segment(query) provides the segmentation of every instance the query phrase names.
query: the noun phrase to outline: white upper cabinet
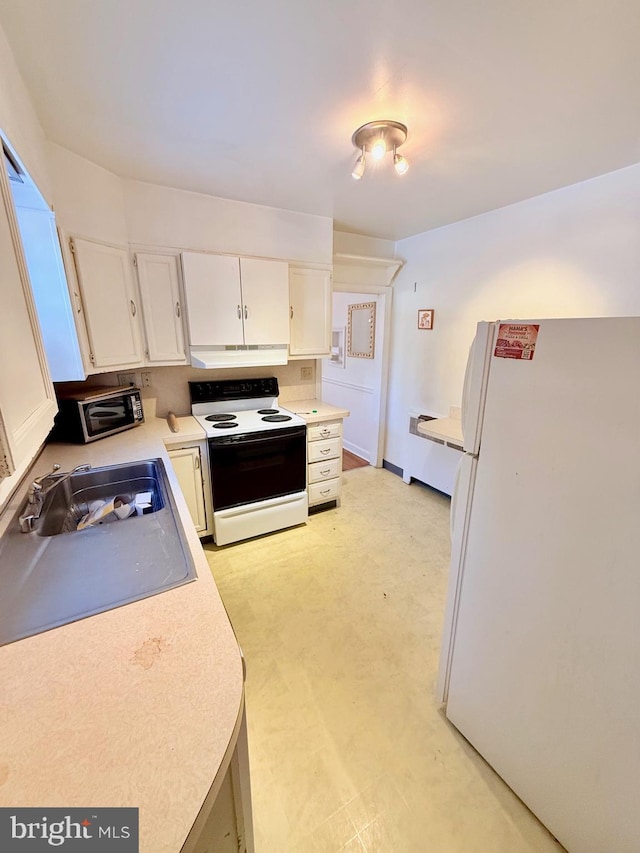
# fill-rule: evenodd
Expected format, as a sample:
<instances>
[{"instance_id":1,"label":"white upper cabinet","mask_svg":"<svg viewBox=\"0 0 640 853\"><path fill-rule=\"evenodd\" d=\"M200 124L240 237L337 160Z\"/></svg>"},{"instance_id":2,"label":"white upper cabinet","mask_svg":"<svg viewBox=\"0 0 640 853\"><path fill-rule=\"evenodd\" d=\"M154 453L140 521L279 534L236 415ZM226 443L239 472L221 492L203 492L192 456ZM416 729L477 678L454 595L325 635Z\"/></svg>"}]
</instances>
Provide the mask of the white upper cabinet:
<instances>
[{"instance_id":1,"label":"white upper cabinet","mask_svg":"<svg viewBox=\"0 0 640 853\"><path fill-rule=\"evenodd\" d=\"M91 362L95 368L108 368L144 364L137 299L128 249L74 237L71 242L81 294L85 309L85 317L91 352Z\"/></svg>"},{"instance_id":2,"label":"white upper cabinet","mask_svg":"<svg viewBox=\"0 0 640 853\"><path fill-rule=\"evenodd\" d=\"M286 345L289 341L288 300L288 263L281 261L240 258L240 272L243 303L244 335L246 345Z\"/></svg>"},{"instance_id":3,"label":"white upper cabinet","mask_svg":"<svg viewBox=\"0 0 640 853\"><path fill-rule=\"evenodd\" d=\"M292 267L289 272L290 316L290 356L323 357L330 354L332 324L332 292L331 271L323 269Z\"/></svg>"},{"instance_id":4,"label":"white upper cabinet","mask_svg":"<svg viewBox=\"0 0 640 853\"><path fill-rule=\"evenodd\" d=\"M50 378L10 189L4 166L0 164L0 303L2 307L0 314L0 506L4 502L31 463L50 430L57 407Z\"/></svg>"},{"instance_id":5,"label":"white upper cabinet","mask_svg":"<svg viewBox=\"0 0 640 853\"><path fill-rule=\"evenodd\" d=\"M287 262L198 253L182 253L182 259L190 341L192 346L286 345L288 341L288 267Z\"/></svg>"},{"instance_id":6,"label":"white upper cabinet","mask_svg":"<svg viewBox=\"0 0 640 853\"><path fill-rule=\"evenodd\" d=\"M182 364L186 363L183 315L178 268L178 257L174 255L136 253L135 258L143 312L143 322L146 338L147 350L146 355L148 363L161 364Z\"/></svg>"},{"instance_id":7,"label":"white upper cabinet","mask_svg":"<svg viewBox=\"0 0 640 853\"><path fill-rule=\"evenodd\" d=\"M69 290L54 215L50 210L39 209L15 206L34 299L40 323L42 336L51 377L54 382L84 380L90 367L88 343L81 336L84 319L79 293L71 294Z\"/></svg>"},{"instance_id":8,"label":"white upper cabinet","mask_svg":"<svg viewBox=\"0 0 640 853\"><path fill-rule=\"evenodd\" d=\"M191 345L198 346L227 345L240 345L244 343L242 318L242 299L240 289L240 266L238 257L198 253L182 253L183 272L188 313L188 322Z\"/></svg>"}]
</instances>

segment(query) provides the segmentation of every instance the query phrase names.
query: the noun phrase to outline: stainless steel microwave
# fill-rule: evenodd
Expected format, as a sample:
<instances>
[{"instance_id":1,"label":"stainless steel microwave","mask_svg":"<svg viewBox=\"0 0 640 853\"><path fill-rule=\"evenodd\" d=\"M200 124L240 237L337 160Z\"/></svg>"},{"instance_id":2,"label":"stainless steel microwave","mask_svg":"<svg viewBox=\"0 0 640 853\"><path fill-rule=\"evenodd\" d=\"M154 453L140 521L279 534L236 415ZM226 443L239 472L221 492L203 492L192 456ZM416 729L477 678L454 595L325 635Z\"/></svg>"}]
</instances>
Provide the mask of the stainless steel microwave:
<instances>
[{"instance_id":1,"label":"stainless steel microwave","mask_svg":"<svg viewBox=\"0 0 640 853\"><path fill-rule=\"evenodd\" d=\"M144 421L140 391L137 387L127 386L112 387L102 386L101 387L85 388L80 391L57 390L59 408L51 438L62 442L85 443L91 442L136 426Z\"/></svg>"}]
</instances>

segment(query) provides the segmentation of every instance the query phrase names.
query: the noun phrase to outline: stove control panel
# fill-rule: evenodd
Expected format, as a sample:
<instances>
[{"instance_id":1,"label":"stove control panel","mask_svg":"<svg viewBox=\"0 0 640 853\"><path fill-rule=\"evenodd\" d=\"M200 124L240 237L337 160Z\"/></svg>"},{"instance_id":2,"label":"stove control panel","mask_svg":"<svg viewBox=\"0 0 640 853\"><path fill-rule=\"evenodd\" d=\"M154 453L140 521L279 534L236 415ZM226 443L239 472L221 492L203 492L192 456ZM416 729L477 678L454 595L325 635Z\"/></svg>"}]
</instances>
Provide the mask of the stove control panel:
<instances>
[{"instance_id":1,"label":"stove control panel","mask_svg":"<svg viewBox=\"0 0 640 853\"><path fill-rule=\"evenodd\" d=\"M278 382L276 377L237 380L222 380L206 382L189 382L191 404L197 403L220 402L263 397L278 397L279 391Z\"/></svg>"}]
</instances>

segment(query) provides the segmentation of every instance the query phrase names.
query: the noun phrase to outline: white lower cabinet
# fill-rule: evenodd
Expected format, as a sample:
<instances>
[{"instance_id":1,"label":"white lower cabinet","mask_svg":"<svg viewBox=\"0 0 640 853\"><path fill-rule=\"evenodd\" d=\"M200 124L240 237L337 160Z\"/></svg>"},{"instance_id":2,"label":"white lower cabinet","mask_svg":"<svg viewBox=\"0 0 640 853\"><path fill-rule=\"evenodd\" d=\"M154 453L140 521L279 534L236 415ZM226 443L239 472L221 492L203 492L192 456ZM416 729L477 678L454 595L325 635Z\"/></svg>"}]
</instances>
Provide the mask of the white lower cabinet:
<instances>
[{"instance_id":1,"label":"white lower cabinet","mask_svg":"<svg viewBox=\"0 0 640 853\"><path fill-rule=\"evenodd\" d=\"M308 426L307 431L307 458L308 462L307 477L309 506L311 507L334 501L339 502L341 490L342 456L342 420L334 420Z\"/></svg>"},{"instance_id":2,"label":"white lower cabinet","mask_svg":"<svg viewBox=\"0 0 640 853\"><path fill-rule=\"evenodd\" d=\"M195 527L200 536L210 535L213 531L213 520L211 500L211 488L208 464L207 446L205 441L198 443L169 448L167 452L170 458L191 515Z\"/></svg>"}]
</instances>

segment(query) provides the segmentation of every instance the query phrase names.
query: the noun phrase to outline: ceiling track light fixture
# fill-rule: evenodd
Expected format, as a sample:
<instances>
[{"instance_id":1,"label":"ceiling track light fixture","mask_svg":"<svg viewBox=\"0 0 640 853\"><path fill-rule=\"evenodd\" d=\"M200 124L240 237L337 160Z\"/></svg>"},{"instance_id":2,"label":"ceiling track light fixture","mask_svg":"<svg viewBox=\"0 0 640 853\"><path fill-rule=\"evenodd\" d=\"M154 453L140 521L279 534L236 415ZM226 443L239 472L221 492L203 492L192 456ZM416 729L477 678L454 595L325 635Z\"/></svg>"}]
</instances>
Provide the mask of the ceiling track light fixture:
<instances>
[{"instance_id":1,"label":"ceiling track light fixture","mask_svg":"<svg viewBox=\"0 0 640 853\"><path fill-rule=\"evenodd\" d=\"M352 137L353 145L361 151L352 170L352 177L356 180L360 180L364 174L366 163L366 153L369 153L374 160L381 161L389 150L393 152L393 163L397 174L402 175L406 173L409 167L409 163L405 157L397 153L397 149L407 140L407 127L403 124L389 120L380 120L367 123L356 130Z\"/></svg>"}]
</instances>

